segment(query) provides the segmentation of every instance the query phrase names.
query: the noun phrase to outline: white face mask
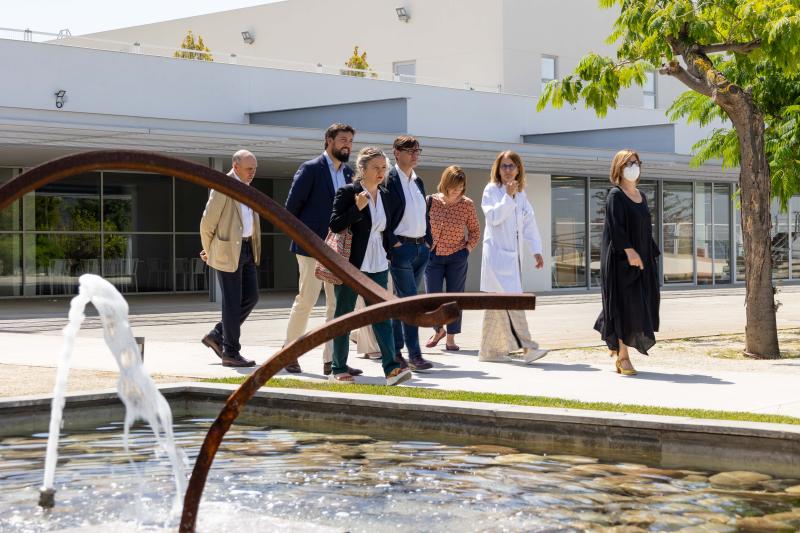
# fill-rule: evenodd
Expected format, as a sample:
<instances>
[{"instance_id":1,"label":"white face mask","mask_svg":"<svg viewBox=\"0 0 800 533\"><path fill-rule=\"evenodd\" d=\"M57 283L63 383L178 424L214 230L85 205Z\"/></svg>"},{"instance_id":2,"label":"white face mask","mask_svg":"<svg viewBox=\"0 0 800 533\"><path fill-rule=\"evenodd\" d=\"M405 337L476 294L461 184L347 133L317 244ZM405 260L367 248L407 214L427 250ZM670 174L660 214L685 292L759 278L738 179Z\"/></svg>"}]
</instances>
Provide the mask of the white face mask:
<instances>
[{"instance_id":1,"label":"white face mask","mask_svg":"<svg viewBox=\"0 0 800 533\"><path fill-rule=\"evenodd\" d=\"M628 167L623 168L623 178L629 181L636 181L639 177L640 173L640 169L639 165L635 165Z\"/></svg>"}]
</instances>

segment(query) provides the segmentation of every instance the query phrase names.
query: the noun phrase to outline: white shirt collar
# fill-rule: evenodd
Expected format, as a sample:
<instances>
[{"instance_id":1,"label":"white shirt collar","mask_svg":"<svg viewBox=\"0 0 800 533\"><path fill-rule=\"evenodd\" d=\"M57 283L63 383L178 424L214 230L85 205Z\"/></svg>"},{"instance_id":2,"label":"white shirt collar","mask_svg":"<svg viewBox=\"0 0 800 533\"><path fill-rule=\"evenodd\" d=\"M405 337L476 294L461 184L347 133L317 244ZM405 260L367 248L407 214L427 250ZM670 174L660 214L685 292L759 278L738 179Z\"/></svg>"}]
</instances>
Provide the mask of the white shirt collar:
<instances>
[{"instance_id":1,"label":"white shirt collar","mask_svg":"<svg viewBox=\"0 0 800 533\"><path fill-rule=\"evenodd\" d=\"M413 181L413 180L417 179L417 175L415 173L413 169L410 177L404 173L397 163L396 165L395 163L395 167L398 172L398 175L402 178L407 182Z\"/></svg>"}]
</instances>

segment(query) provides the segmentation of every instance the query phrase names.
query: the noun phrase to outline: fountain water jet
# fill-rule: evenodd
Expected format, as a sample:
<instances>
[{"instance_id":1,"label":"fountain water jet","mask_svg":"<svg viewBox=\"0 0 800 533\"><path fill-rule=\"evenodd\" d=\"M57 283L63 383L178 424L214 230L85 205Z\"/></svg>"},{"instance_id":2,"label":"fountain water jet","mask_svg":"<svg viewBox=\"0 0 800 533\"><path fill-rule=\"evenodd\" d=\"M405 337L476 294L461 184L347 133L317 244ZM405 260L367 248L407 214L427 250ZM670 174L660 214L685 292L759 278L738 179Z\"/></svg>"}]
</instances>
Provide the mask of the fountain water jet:
<instances>
[{"instance_id":1,"label":"fountain water jet","mask_svg":"<svg viewBox=\"0 0 800 533\"><path fill-rule=\"evenodd\" d=\"M60 356L53 396L45 465L44 482L40 493L39 506L51 509L55 503L54 479L58 445L70 363L75 338L85 317L84 312L87 303L93 303L102 320L105 341L119 366L118 394L125 407L124 434L124 446L127 454L129 428L138 418L147 421L152 429L159 447L166 452L172 467L176 490L175 509L179 507L186 485L184 468L185 456L174 444L172 425L172 415L169 405L143 366L138 347L128 323L128 303L111 283L96 275L84 274L79 279L79 293L71 300L68 325L63 329L64 343Z\"/></svg>"}]
</instances>

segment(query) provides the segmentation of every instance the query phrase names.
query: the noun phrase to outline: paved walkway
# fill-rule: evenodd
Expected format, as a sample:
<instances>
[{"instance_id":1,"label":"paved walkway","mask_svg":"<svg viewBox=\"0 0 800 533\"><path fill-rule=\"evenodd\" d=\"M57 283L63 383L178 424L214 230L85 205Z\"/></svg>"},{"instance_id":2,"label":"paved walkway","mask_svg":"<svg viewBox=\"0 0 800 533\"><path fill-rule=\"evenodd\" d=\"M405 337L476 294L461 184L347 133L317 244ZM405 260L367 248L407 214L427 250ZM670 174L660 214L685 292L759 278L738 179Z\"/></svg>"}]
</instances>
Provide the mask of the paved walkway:
<instances>
[{"instance_id":1,"label":"paved walkway","mask_svg":"<svg viewBox=\"0 0 800 533\"><path fill-rule=\"evenodd\" d=\"M533 365L518 363L480 363L477 358L482 312L465 312L463 332L457 339L463 350L455 355L438 349L424 349L425 356L435 363L434 370L416 374L411 386L431 388L548 396L582 400L800 415L800 359L765 361L716 359L682 348L666 348L670 343L656 345L649 357L633 356L640 375L629 379L618 376L592 328L600 306L598 294L540 295L537 310L528 313L532 331L541 344L556 351ZM211 304L199 295L159 297L130 297L131 325L136 336L146 336L145 363L151 373L188 377L236 376L252 370L223 368L213 353L198 342L218 316L218 304ZM0 373L5 365L54 367L61 345L61 329L66 322L67 299L7 302L0 303ZM662 329L658 340L740 333L744 327L743 288L713 290L664 291L662 303ZM243 328L243 354L260 362L282 346L291 294L267 294ZM103 341L98 317L88 316L76 342L73 363L74 368L90 370L115 370L115 363ZM780 293L779 329L800 328L800 286L787 286ZM358 359L352 350L350 364L366 371L360 382L382 384L380 363ZM321 349L317 349L302 357L303 379L322 379ZM322 308L315 309L311 326L323 323ZM430 331L420 331L424 342Z\"/></svg>"}]
</instances>

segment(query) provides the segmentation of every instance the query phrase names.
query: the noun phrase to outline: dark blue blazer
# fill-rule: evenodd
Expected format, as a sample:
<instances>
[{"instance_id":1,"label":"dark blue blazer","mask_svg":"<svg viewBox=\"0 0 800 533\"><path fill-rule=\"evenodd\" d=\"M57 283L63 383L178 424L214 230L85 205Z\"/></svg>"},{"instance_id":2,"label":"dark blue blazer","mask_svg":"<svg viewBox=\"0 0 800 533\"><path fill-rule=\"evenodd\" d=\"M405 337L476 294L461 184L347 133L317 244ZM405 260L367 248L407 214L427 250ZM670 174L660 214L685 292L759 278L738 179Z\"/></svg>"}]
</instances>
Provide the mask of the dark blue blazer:
<instances>
[{"instance_id":1,"label":"dark blue blazer","mask_svg":"<svg viewBox=\"0 0 800 533\"><path fill-rule=\"evenodd\" d=\"M389 198L391 207L391 213L387 215L387 228L384 233L387 244L390 251L398 241L395 231L401 220L404 214L406 203L403 188L397 168L393 167L388 174L386 182L386 187L389 194ZM432 246L432 239L429 214L426 208L426 225L425 240L429 247ZM421 179L414 180L422 194L423 198L426 198L425 189Z\"/></svg>"},{"instance_id":2,"label":"dark blue blazer","mask_svg":"<svg viewBox=\"0 0 800 533\"><path fill-rule=\"evenodd\" d=\"M342 187L337 192L330 221L330 230L338 234L348 228L352 233L352 240L349 261L357 268L361 268L368 244L372 228L371 214L368 205L360 210L356 207L355 197L365 189L359 181ZM379 184L380 196L387 219L387 227L390 211L390 207L387 190ZM385 250L387 245L386 232L383 231L383 245Z\"/></svg>"},{"instance_id":3,"label":"dark blue blazer","mask_svg":"<svg viewBox=\"0 0 800 533\"><path fill-rule=\"evenodd\" d=\"M330 220L335 193L331 175L326 158L321 155L316 158L305 162L299 167L293 179L285 205L286 209L299 219L322 239L326 237ZM352 182L353 170L345 164L343 172L346 184ZM299 255L310 256L292 240L290 247L291 251Z\"/></svg>"}]
</instances>

